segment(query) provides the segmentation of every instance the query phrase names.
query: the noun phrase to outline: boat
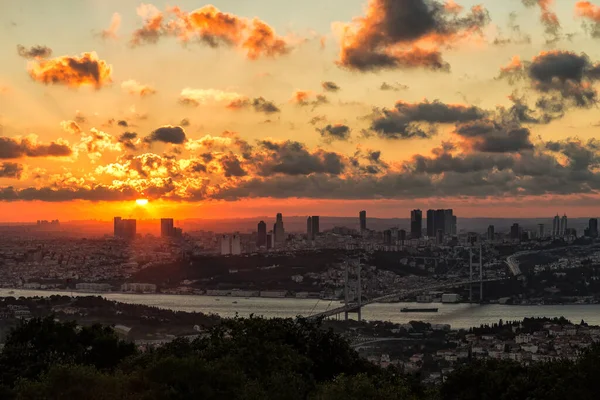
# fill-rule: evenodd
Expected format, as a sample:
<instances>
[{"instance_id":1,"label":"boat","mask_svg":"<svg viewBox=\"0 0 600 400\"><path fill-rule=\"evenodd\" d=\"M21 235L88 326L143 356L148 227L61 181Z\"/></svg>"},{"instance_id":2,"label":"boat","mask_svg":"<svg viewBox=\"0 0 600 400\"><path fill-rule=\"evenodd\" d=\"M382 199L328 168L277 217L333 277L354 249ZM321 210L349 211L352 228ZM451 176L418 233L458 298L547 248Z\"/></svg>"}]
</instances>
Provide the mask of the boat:
<instances>
[{"instance_id":1,"label":"boat","mask_svg":"<svg viewBox=\"0 0 600 400\"><path fill-rule=\"evenodd\" d=\"M406 313L433 313L438 312L438 308L403 308L402 307L401 312Z\"/></svg>"}]
</instances>

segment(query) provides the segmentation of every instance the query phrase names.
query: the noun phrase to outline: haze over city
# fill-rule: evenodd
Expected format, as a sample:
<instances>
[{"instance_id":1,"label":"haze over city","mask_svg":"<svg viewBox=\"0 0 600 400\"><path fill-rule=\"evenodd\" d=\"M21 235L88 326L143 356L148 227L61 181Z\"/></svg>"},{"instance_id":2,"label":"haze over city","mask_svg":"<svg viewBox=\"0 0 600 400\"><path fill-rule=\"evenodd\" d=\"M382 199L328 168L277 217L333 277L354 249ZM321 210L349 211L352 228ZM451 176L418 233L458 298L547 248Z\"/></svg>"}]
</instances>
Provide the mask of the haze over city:
<instances>
[{"instance_id":1,"label":"haze over city","mask_svg":"<svg viewBox=\"0 0 600 400\"><path fill-rule=\"evenodd\" d=\"M176 4L105 1L17 2L2 0L0 48L4 55L0 79L0 220L7 222L96 219L110 221L115 214L140 218L238 218L283 213L289 215L355 216L360 209L368 209L370 217L406 217L413 208L453 208L456 214L472 217L552 217L556 212L578 218L596 215L600 182L596 80L600 77L598 42L600 7L588 1L417 1L354 0L307 1L296 4L271 0L247 2L216 1L212 4L183 0Z\"/></svg>"}]
</instances>

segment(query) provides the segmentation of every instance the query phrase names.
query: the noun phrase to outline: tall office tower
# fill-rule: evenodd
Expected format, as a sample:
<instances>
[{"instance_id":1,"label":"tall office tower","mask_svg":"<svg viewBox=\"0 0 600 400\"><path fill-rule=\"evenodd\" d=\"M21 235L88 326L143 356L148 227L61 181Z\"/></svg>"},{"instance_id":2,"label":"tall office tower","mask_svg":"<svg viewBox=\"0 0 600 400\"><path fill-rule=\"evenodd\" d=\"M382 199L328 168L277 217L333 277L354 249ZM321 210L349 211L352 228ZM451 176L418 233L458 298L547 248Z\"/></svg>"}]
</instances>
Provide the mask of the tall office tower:
<instances>
[{"instance_id":1,"label":"tall office tower","mask_svg":"<svg viewBox=\"0 0 600 400\"><path fill-rule=\"evenodd\" d=\"M452 229L451 234L452 236L456 236L458 234L457 223L457 216L454 216L453 214L452 221Z\"/></svg>"},{"instance_id":2,"label":"tall office tower","mask_svg":"<svg viewBox=\"0 0 600 400\"><path fill-rule=\"evenodd\" d=\"M493 241L495 238L495 229L494 225L489 225L487 231L487 240L489 241Z\"/></svg>"},{"instance_id":3,"label":"tall office tower","mask_svg":"<svg viewBox=\"0 0 600 400\"><path fill-rule=\"evenodd\" d=\"M242 254L241 247L241 239L239 234L234 234L231 241L231 254L234 255L240 255Z\"/></svg>"},{"instance_id":4,"label":"tall office tower","mask_svg":"<svg viewBox=\"0 0 600 400\"><path fill-rule=\"evenodd\" d=\"M593 218L589 220L589 228L588 226L589 232L589 236L593 238L597 238L598 236L598 219L594 218Z\"/></svg>"},{"instance_id":5,"label":"tall office tower","mask_svg":"<svg viewBox=\"0 0 600 400\"><path fill-rule=\"evenodd\" d=\"M412 239L416 239L421 238L422 232L422 211L418 209L417 210L413 210L411 213L411 237Z\"/></svg>"},{"instance_id":6,"label":"tall office tower","mask_svg":"<svg viewBox=\"0 0 600 400\"><path fill-rule=\"evenodd\" d=\"M367 227L367 220L366 211L362 210L364 211L360 211L359 215L360 225L360 232L362 232L366 231Z\"/></svg>"},{"instance_id":7,"label":"tall office tower","mask_svg":"<svg viewBox=\"0 0 600 400\"><path fill-rule=\"evenodd\" d=\"M227 235L222 235L221 238L220 243L221 255L230 255L231 253L231 241L229 236Z\"/></svg>"},{"instance_id":8,"label":"tall office tower","mask_svg":"<svg viewBox=\"0 0 600 400\"><path fill-rule=\"evenodd\" d=\"M559 234L561 237L566 236L568 227L567 226L568 220L566 214L561 218L560 223L560 229Z\"/></svg>"},{"instance_id":9,"label":"tall office tower","mask_svg":"<svg viewBox=\"0 0 600 400\"><path fill-rule=\"evenodd\" d=\"M514 223L511 228L511 239L520 239L521 234L521 230L519 225L518 223Z\"/></svg>"},{"instance_id":10,"label":"tall office tower","mask_svg":"<svg viewBox=\"0 0 600 400\"><path fill-rule=\"evenodd\" d=\"M453 222L454 218L452 209L446 209L448 210L444 210L444 234L447 235L452 235L453 226Z\"/></svg>"},{"instance_id":11,"label":"tall office tower","mask_svg":"<svg viewBox=\"0 0 600 400\"><path fill-rule=\"evenodd\" d=\"M443 244L444 238L444 232L440 229L438 229L436 233L436 244L440 245Z\"/></svg>"},{"instance_id":12,"label":"tall office tower","mask_svg":"<svg viewBox=\"0 0 600 400\"><path fill-rule=\"evenodd\" d=\"M312 216L311 219L312 226L311 229L312 239L314 240L316 237L320 232L320 225L319 227L320 221L320 217L318 216Z\"/></svg>"},{"instance_id":13,"label":"tall office tower","mask_svg":"<svg viewBox=\"0 0 600 400\"><path fill-rule=\"evenodd\" d=\"M283 244L285 241L285 232L283 223L282 214L278 213L276 217L276 221L274 231L275 238L275 242L279 245L279 244Z\"/></svg>"},{"instance_id":14,"label":"tall office tower","mask_svg":"<svg viewBox=\"0 0 600 400\"><path fill-rule=\"evenodd\" d=\"M114 228L114 234L113 232L114 237L121 237L123 236L122 231L122 218L120 217L114 217L114 225L113 230ZM38 224L39 226L39 222L38 220Z\"/></svg>"},{"instance_id":15,"label":"tall office tower","mask_svg":"<svg viewBox=\"0 0 600 400\"><path fill-rule=\"evenodd\" d=\"M430 239L431 238L435 237L436 233L435 224L435 210L431 209L427 211L427 235Z\"/></svg>"},{"instance_id":16,"label":"tall office tower","mask_svg":"<svg viewBox=\"0 0 600 400\"><path fill-rule=\"evenodd\" d=\"M267 236L267 249L270 249L274 247L274 233L268 233Z\"/></svg>"},{"instance_id":17,"label":"tall office tower","mask_svg":"<svg viewBox=\"0 0 600 400\"><path fill-rule=\"evenodd\" d=\"M384 236L384 245L391 245L392 243L392 234L391 230L386 230L383 232Z\"/></svg>"},{"instance_id":18,"label":"tall office tower","mask_svg":"<svg viewBox=\"0 0 600 400\"><path fill-rule=\"evenodd\" d=\"M312 225L312 217L308 217L307 220L307 239L309 240L313 240Z\"/></svg>"},{"instance_id":19,"label":"tall office tower","mask_svg":"<svg viewBox=\"0 0 600 400\"><path fill-rule=\"evenodd\" d=\"M262 247L267 246L267 227L265 222L264 221L260 221L258 225L257 244L258 247Z\"/></svg>"},{"instance_id":20,"label":"tall office tower","mask_svg":"<svg viewBox=\"0 0 600 400\"><path fill-rule=\"evenodd\" d=\"M122 232L122 236L126 239L131 240L135 238L137 233L136 230L136 220L134 219L123 219L120 224Z\"/></svg>"},{"instance_id":21,"label":"tall office tower","mask_svg":"<svg viewBox=\"0 0 600 400\"><path fill-rule=\"evenodd\" d=\"M399 233L399 239L401 243L401 245L404 245L404 241L405 243L407 236L407 234L406 230L400 230Z\"/></svg>"},{"instance_id":22,"label":"tall office tower","mask_svg":"<svg viewBox=\"0 0 600 400\"><path fill-rule=\"evenodd\" d=\"M544 238L545 236L545 225L543 224L538 224L538 238Z\"/></svg>"},{"instance_id":23,"label":"tall office tower","mask_svg":"<svg viewBox=\"0 0 600 400\"><path fill-rule=\"evenodd\" d=\"M553 222L552 238L553 237L558 237L560 232L560 218L558 214L554 217Z\"/></svg>"},{"instance_id":24,"label":"tall office tower","mask_svg":"<svg viewBox=\"0 0 600 400\"><path fill-rule=\"evenodd\" d=\"M441 209L439 209L435 211L434 218L434 224L436 235L437 237L437 231L441 229L444 234L446 232L445 223L445 210Z\"/></svg>"},{"instance_id":25,"label":"tall office tower","mask_svg":"<svg viewBox=\"0 0 600 400\"><path fill-rule=\"evenodd\" d=\"M166 219L161 219L161 237L170 237L174 236L174 220L170 218L164 218Z\"/></svg>"}]
</instances>

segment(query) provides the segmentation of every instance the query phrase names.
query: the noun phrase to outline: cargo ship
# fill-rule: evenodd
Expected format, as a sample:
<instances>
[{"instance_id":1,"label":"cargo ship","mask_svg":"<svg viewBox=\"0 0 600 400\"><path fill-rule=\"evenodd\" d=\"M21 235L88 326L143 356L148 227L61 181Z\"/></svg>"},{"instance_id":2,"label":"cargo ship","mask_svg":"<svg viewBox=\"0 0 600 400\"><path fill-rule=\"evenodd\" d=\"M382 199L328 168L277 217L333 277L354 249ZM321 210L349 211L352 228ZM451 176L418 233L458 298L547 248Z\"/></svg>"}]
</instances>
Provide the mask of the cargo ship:
<instances>
[{"instance_id":1,"label":"cargo ship","mask_svg":"<svg viewBox=\"0 0 600 400\"><path fill-rule=\"evenodd\" d=\"M402 307L401 312L406 313L433 313L438 312L438 308L403 308Z\"/></svg>"}]
</instances>

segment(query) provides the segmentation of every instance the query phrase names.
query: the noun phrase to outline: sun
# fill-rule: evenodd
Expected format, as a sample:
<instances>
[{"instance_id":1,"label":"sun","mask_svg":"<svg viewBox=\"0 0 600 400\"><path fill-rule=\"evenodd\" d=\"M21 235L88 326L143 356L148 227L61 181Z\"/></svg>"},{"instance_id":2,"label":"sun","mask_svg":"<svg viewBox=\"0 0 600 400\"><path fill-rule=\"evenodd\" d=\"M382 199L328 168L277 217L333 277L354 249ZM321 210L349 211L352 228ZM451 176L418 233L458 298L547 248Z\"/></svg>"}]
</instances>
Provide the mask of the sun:
<instances>
[{"instance_id":1,"label":"sun","mask_svg":"<svg viewBox=\"0 0 600 400\"><path fill-rule=\"evenodd\" d=\"M148 199L137 199L136 202L137 205L142 206L146 206L148 203Z\"/></svg>"}]
</instances>

